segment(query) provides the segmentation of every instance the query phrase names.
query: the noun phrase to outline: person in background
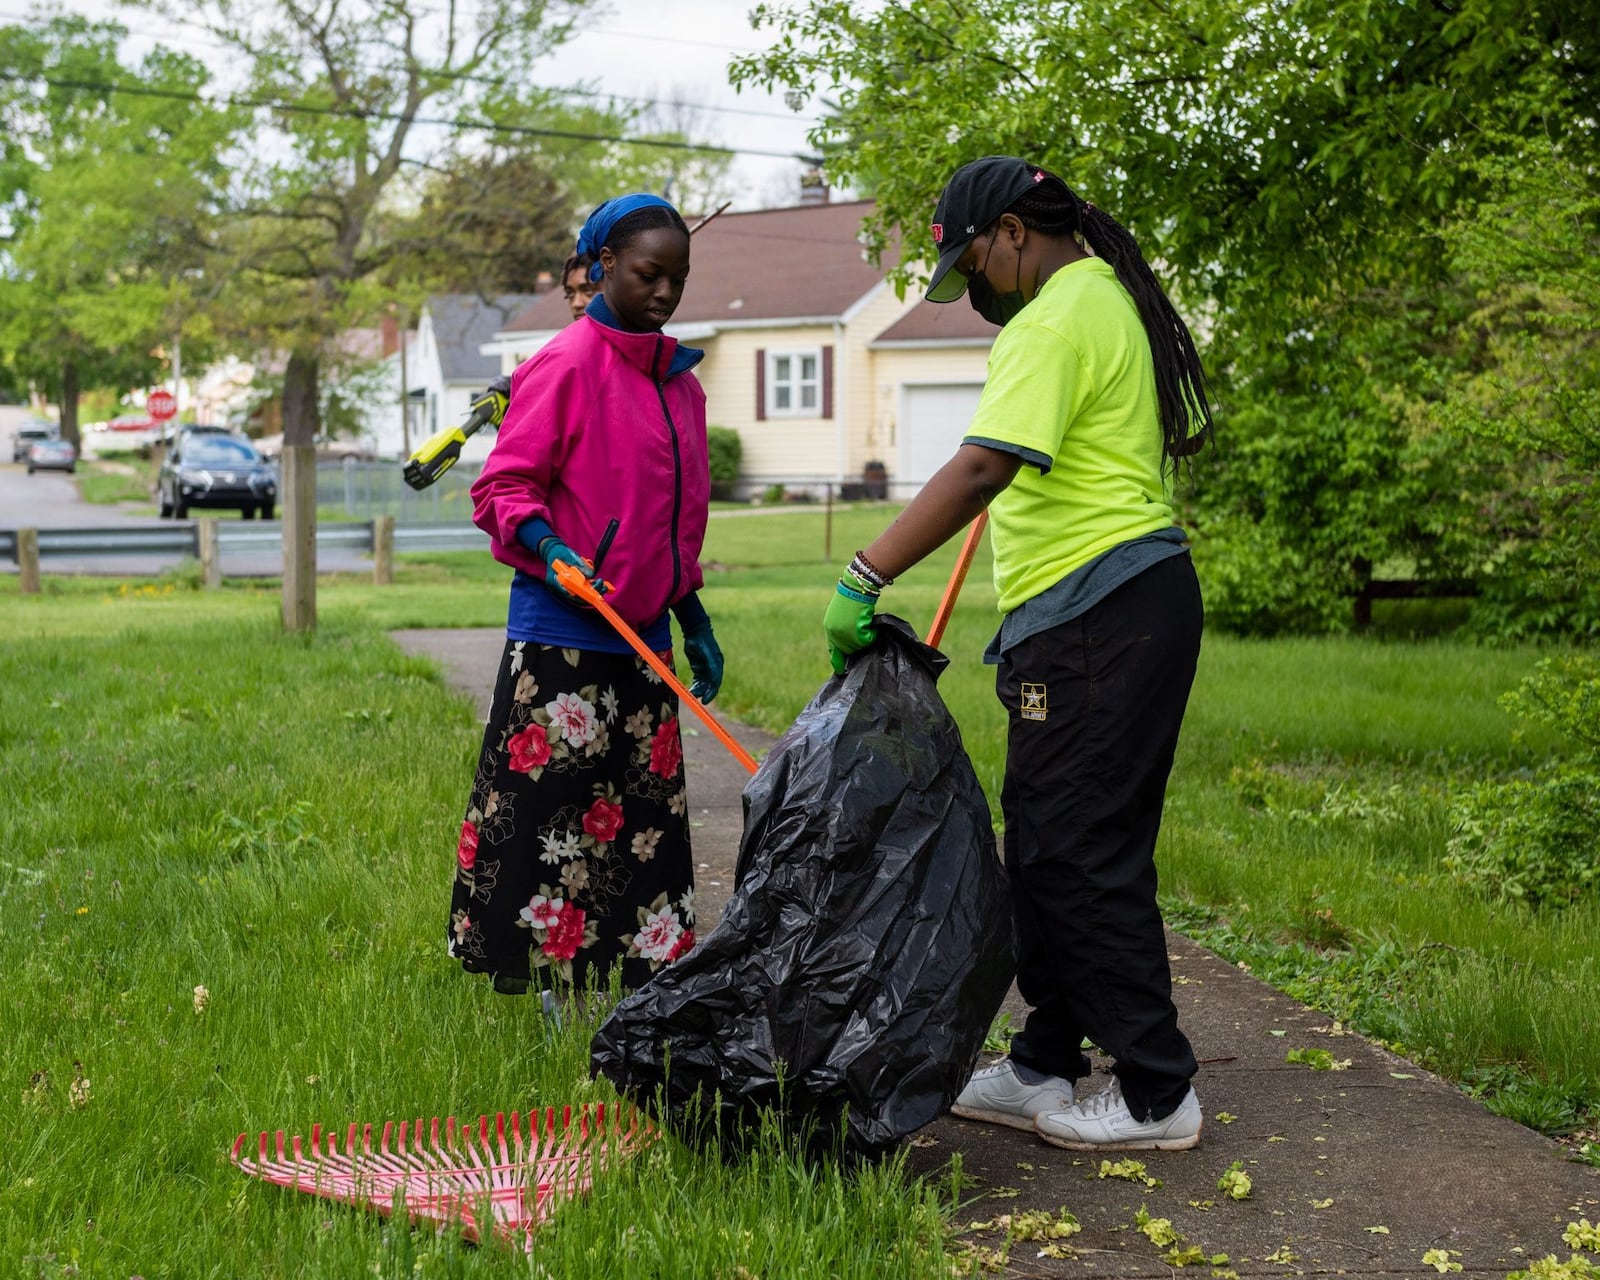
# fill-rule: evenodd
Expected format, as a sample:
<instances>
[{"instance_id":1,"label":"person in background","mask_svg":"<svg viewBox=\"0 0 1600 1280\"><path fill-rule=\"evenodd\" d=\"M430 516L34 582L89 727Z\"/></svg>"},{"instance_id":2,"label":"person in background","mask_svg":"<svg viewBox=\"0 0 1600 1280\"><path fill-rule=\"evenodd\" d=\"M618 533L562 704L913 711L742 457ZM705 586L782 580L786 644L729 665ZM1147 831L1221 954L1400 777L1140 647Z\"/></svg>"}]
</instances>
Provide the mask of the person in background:
<instances>
[{"instance_id":1,"label":"person in background","mask_svg":"<svg viewBox=\"0 0 1600 1280\"><path fill-rule=\"evenodd\" d=\"M618 967L624 987L637 986L694 944L694 887L676 697L597 613L571 597L553 568L565 561L600 586L623 619L670 662L671 615L677 618L698 698L709 703L721 684L723 659L698 592L710 489L703 390L692 371L703 355L660 332L678 305L689 271L689 233L675 208L655 195L635 194L604 202L587 220L577 244L599 289L582 315L515 371L500 436L472 489L475 522L490 535L492 554L513 569L505 647L457 851L447 943L467 971L491 974L495 990L508 993L603 985ZM617 527L602 560L600 549L612 519Z\"/></svg>"},{"instance_id":2,"label":"person in background","mask_svg":"<svg viewBox=\"0 0 1600 1280\"><path fill-rule=\"evenodd\" d=\"M975 1073L952 1108L956 1115L1034 1131L1050 1143L1073 1150L1185 1149L1199 1143L1203 1116L1190 1081L1198 1067L1174 1008L1154 857L1168 777L1197 664L1203 607L1184 532L1174 524L1171 496L1178 460L1200 448L1212 426L1204 376L1192 339L1127 230L1047 171L1016 157L984 157L955 172L938 202L932 233L940 255L926 297L948 303L962 296L1001 330L992 347L986 384L963 444L889 527L850 562L827 608L825 628L835 672L873 640L873 613L881 591L988 508L1002 626L987 652L1010 723L1003 792L1004 848L1018 938L1018 986L1031 1011L1004 1061ZM1091 1069L1081 1047L1085 1037L1115 1059L1110 1087L1084 1099L1073 1088Z\"/></svg>"},{"instance_id":3,"label":"person in background","mask_svg":"<svg viewBox=\"0 0 1600 1280\"><path fill-rule=\"evenodd\" d=\"M588 304L600 289L598 283L590 278L589 269L593 264L588 254L574 253L567 258L562 271L562 293L569 307L573 322L582 317ZM490 382L484 391L472 400L469 407L474 414L483 414L485 425L492 429L499 429L509 403L511 380L510 376L502 376Z\"/></svg>"}]
</instances>

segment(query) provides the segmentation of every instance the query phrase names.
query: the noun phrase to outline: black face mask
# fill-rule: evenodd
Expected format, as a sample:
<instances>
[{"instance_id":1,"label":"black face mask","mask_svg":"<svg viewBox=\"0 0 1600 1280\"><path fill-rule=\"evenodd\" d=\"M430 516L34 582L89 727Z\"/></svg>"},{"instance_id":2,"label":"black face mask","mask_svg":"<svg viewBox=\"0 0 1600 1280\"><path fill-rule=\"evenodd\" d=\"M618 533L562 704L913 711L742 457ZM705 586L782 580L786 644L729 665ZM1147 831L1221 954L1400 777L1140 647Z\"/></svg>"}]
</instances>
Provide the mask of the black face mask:
<instances>
[{"instance_id":1,"label":"black face mask","mask_svg":"<svg viewBox=\"0 0 1600 1280\"><path fill-rule=\"evenodd\" d=\"M986 253L984 266L968 276L967 289L970 306L986 321L1001 327L1018 314L1027 303L1020 287L1002 293L994 290L985 274L988 258ZM1020 248L1017 255L1020 267ZM990 253L994 247L991 239Z\"/></svg>"}]
</instances>

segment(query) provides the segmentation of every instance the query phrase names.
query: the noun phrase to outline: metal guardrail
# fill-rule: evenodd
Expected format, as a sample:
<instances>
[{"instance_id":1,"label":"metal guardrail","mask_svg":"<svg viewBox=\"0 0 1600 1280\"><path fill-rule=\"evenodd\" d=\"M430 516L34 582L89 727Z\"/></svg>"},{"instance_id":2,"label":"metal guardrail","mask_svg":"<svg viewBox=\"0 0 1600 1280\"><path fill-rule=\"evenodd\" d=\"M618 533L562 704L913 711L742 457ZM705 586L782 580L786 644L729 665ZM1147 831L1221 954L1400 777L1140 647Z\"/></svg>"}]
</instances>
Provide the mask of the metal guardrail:
<instances>
[{"instance_id":1,"label":"metal guardrail","mask_svg":"<svg viewBox=\"0 0 1600 1280\"><path fill-rule=\"evenodd\" d=\"M37 530L39 558L50 556L107 556L166 553L199 557L199 535L196 523L183 523L162 527L107 527L87 529L41 529ZM470 550L487 548L487 536L473 525L451 522L396 525L394 529L394 551ZM218 541L220 551L282 550L282 523L273 521L249 522L218 522ZM372 522L319 523L316 532L316 548L372 551L375 540ZM0 529L0 559L18 562L18 529Z\"/></svg>"}]
</instances>

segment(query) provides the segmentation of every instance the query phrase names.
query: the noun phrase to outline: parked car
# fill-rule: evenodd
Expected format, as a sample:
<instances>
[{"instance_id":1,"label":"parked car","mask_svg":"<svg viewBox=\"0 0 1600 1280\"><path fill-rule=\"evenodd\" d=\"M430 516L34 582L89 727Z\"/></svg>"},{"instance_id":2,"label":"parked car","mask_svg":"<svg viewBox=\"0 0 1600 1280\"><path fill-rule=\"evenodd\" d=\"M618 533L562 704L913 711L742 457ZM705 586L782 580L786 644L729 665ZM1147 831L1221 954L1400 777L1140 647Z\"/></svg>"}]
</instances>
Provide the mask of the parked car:
<instances>
[{"instance_id":1,"label":"parked car","mask_svg":"<svg viewBox=\"0 0 1600 1280\"><path fill-rule=\"evenodd\" d=\"M13 462L26 462L32 446L39 441L55 439L59 433L55 424L41 419L29 419L16 429L13 439Z\"/></svg>"},{"instance_id":2,"label":"parked car","mask_svg":"<svg viewBox=\"0 0 1600 1280\"><path fill-rule=\"evenodd\" d=\"M59 470L74 473L78 455L76 447L68 440L53 436L32 442L27 457L27 472L31 475L40 470Z\"/></svg>"},{"instance_id":3,"label":"parked car","mask_svg":"<svg viewBox=\"0 0 1600 1280\"><path fill-rule=\"evenodd\" d=\"M191 429L179 432L158 472L158 498L161 517L186 518L192 508L238 508L245 518L274 517L277 489L277 475L247 437L212 430Z\"/></svg>"}]
</instances>

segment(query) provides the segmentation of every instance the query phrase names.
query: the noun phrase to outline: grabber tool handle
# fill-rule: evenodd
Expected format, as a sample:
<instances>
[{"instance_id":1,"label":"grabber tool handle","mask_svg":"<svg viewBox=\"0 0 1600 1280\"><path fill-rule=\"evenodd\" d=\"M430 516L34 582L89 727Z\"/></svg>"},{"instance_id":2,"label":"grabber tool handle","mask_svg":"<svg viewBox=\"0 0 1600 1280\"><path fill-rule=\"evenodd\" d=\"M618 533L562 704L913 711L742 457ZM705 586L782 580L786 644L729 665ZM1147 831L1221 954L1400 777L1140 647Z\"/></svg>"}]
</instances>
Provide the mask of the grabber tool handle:
<instances>
[{"instance_id":1,"label":"grabber tool handle","mask_svg":"<svg viewBox=\"0 0 1600 1280\"><path fill-rule=\"evenodd\" d=\"M750 773L754 774L758 766L752 756L722 727L705 706L701 704L605 600L579 569L567 562L559 561L552 566L558 581L571 594L597 610L635 651L678 695L681 701L691 709L715 736Z\"/></svg>"},{"instance_id":2,"label":"grabber tool handle","mask_svg":"<svg viewBox=\"0 0 1600 1280\"><path fill-rule=\"evenodd\" d=\"M988 512L984 509L974 520L969 528L952 574L925 640L930 647L937 647L941 640L987 524Z\"/></svg>"}]
</instances>

